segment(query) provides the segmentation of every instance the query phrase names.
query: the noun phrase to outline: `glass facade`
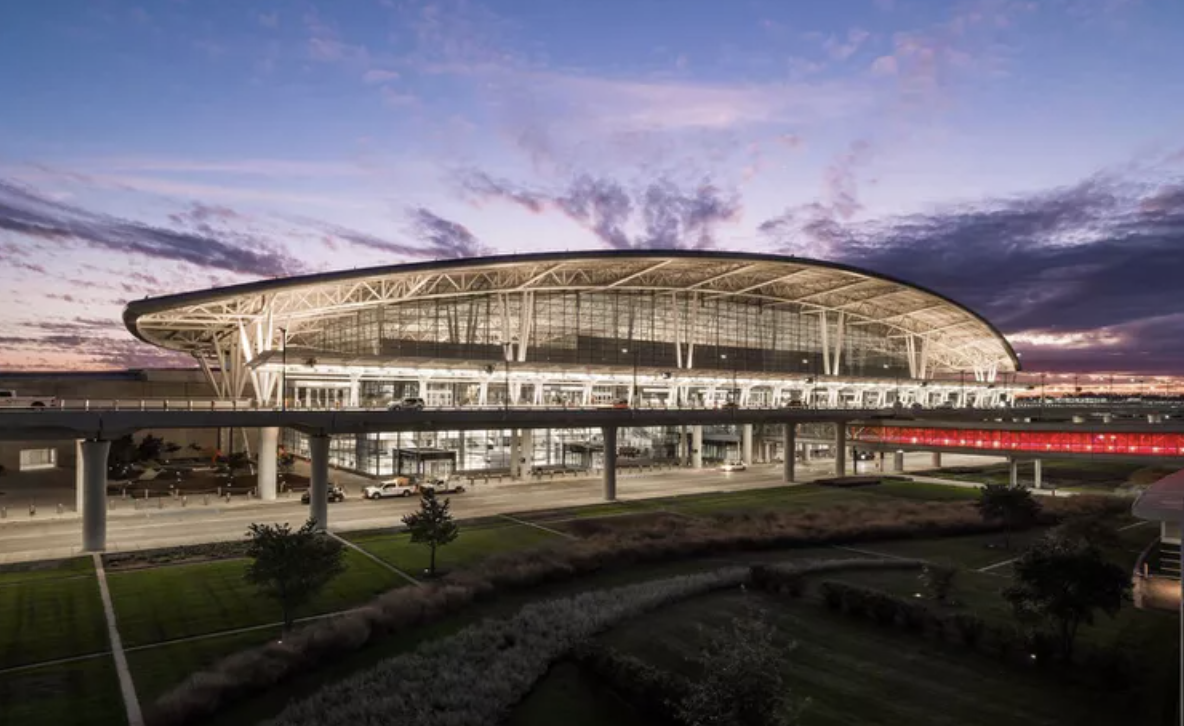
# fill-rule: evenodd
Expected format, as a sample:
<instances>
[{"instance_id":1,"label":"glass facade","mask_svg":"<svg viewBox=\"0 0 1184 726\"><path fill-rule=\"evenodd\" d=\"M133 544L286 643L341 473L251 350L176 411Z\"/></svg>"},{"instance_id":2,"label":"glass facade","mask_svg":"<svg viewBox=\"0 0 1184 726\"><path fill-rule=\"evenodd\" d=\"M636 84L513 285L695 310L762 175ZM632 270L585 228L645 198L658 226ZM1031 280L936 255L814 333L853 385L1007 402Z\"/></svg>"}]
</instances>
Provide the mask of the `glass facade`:
<instances>
[{"instance_id":1,"label":"glass facade","mask_svg":"<svg viewBox=\"0 0 1184 726\"><path fill-rule=\"evenodd\" d=\"M504 359L505 343L510 341L525 361L580 365L617 366L771 373L822 373L824 369L822 318L818 312L783 302L774 303L732 295L656 291L612 290L587 292L492 293L401 302L328 318L302 336L305 347L333 354L376 356L391 359L435 359L495 363ZM889 336L889 326L863 321L846 325L840 337L838 316L832 313L827 319L827 340L833 356L834 341L842 339L841 373L852 376L908 376L908 359L903 338ZM471 396L473 392L452 392L451 396Z\"/></svg>"}]
</instances>

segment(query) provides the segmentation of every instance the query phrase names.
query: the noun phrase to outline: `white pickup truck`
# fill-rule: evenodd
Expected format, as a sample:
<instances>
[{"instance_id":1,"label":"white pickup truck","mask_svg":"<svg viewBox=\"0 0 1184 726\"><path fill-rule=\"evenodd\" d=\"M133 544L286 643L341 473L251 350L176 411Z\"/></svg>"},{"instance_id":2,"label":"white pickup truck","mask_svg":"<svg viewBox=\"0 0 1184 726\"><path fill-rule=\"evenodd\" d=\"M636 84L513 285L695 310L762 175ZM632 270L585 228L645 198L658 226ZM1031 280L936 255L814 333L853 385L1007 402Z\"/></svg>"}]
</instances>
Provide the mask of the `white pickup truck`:
<instances>
[{"instance_id":1,"label":"white pickup truck","mask_svg":"<svg viewBox=\"0 0 1184 726\"><path fill-rule=\"evenodd\" d=\"M55 397L49 396L18 396L15 390L0 389L0 408L44 408L57 406L58 401Z\"/></svg>"}]
</instances>

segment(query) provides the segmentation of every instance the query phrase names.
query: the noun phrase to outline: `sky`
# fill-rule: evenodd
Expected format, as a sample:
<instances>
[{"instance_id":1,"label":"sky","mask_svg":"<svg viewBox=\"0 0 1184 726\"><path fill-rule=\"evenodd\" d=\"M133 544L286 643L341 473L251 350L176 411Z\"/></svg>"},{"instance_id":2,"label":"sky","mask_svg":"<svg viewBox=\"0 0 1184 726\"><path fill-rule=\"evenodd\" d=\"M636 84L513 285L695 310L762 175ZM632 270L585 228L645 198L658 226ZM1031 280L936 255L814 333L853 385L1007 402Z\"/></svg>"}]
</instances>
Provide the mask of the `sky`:
<instances>
[{"instance_id":1,"label":"sky","mask_svg":"<svg viewBox=\"0 0 1184 726\"><path fill-rule=\"evenodd\" d=\"M353 0L293 2L262 0L44 0L4 4L0 17L0 369L95 369L187 364L133 339L119 321L127 300L299 273L494 253L611 248L694 248L791 254L852 264L929 287L983 313L1011 339L1030 371L1184 374L1184 4L1176 0L731 0L496 0Z\"/></svg>"}]
</instances>

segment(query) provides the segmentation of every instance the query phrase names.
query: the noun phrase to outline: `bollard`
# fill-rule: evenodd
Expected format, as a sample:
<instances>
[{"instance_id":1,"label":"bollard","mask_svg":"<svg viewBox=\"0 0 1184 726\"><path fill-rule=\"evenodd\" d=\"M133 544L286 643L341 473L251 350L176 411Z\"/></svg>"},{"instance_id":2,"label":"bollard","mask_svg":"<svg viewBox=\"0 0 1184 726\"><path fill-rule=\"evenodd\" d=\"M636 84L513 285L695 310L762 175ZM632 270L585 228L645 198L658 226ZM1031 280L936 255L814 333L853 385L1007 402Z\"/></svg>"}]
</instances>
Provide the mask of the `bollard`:
<instances>
[{"instance_id":1,"label":"bollard","mask_svg":"<svg viewBox=\"0 0 1184 726\"><path fill-rule=\"evenodd\" d=\"M219 498L222 497L222 488L220 485L217 489L217 495Z\"/></svg>"},{"instance_id":2,"label":"bollard","mask_svg":"<svg viewBox=\"0 0 1184 726\"><path fill-rule=\"evenodd\" d=\"M136 499L133 499L133 505L134 509L138 511L140 508L140 500Z\"/></svg>"},{"instance_id":3,"label":"bollard","mask_svg":"<svg viewBox=\"0 0 1184 726\"><path fill-rule=\"evenodd\" d=\"M0 507L0 519L7 519L7 507Z\"/></svg>"},{"instance_id":4,"label":"bollard","mask_svg":"<svg viewBox=\"0 0 1184 726\"><path fill-rule=\"evenodd\" d=\"M230 503L231 499L231 495L228 491L225 495L225 501L226 503Z\"/></svg>"},{"instance_id":5,"label":"bollard","mask_svg":"<svg viewBox=\"0 0 1184 726\"><path fill-rule=\"evenodd\" d=\"M108 497L108 509L110 510L115 510L116 500L113 498Z\"/></svg>"},{"instance_id":6,"label":"bollard","mask_svg":"<svg viewBox=\"0 0 1184 726\"><path fill-rule=\"evenodd\" d=\"M182 498L181 496L181 506L186 508L187 504L187 500L188 500L187 496L183 496Z\"/></svg>"},{"instance_id":7,"label":"bollard","mask_svg":"<svg viewBox=\"0 0 1184 726\"><path fill-rule=\"evenodd\" d=\"M36 507L35 503L31 503L29 507L29 516L32 517L36 515Z\"/></svg>"},{"instance_id":8,"label":"bollard","mask_svg":"<svg viewBox=\"0 0 1184 726\"><path fill-rule=\"evenodd\" d=\"M57 512L59 515L63 514L64 508L63 510L63 506L60 502L57 506Z\"/></svg>"},{"instance_id":9,"label":"bollard","mask_svg":"<svg viewBox=\"0 0 1184 726\"><path fill-rule=\"evenodd\" d=\"M163 497L157 499L158 505L158 509L163 509L163 504L164 498Z\"/></svg>"},{"instance_id":10,"label":"bollard","mask_svg":"<svg viewBox=\"0 0 1184 726\"><path fill-rule=\"evenodd\" d=\"M144 491L144 498L146 501L149 497L149 489L145 488Z\"/></svg>"},{"instance_id":11,"label":"bollard","mask_svg":"<svg viewBox=\"0 0 1184 726\"><path fill-rule=\"evenodd\" d=\"M203 504L208 506L210 502L210 499L208 494L204 494L206 495L203 495Z\"/></svg>"}]
</instances>

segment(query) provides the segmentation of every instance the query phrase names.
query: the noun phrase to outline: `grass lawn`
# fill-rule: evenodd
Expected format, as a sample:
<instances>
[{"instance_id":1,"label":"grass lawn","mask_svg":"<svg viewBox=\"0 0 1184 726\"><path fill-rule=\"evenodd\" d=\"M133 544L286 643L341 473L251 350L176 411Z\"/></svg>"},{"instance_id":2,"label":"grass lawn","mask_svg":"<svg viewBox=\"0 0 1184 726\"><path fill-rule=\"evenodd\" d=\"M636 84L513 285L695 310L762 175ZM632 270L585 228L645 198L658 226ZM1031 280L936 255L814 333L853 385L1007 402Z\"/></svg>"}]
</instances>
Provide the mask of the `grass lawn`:
<instances>
[{"instance_id":1,"label":"grass lawn","mask_svg":"<svg viewBox=\"0 0 1184 726\"><path fill-rule=\"evenodd\" d=\"M978 569L1020 556L1027 546L1043 535L1046 529L1040 528L1011 533L1009 549L1003 549L1004 536L1000 533L994 533L925 539L909 539L859 543L851 546L862 550L904 557L913 557L970 569ZM1006 574L1010 571L1002 567L991 571Z\"/></svg>"},{"instance_id":2,"label":"grass lawn","mask_svg":"<svg viewBox=\"0 0 1184 726\"><path fill-rule=\"evenodd\" d=\"M840 504L860 504L881 501L885 498L900 498L922 500L972 500L978 497L977 490L937 484L887 480L878 484L855 487L839 487L810 484L789 485L764 489L692 495L651 500L656 506L680 513L699 516L720 513L760 510L800 509L806 507L822 507Z\"/></svg>"},{"instance_id":3,"label":"grass lawn","mask_svg":"<svg viewBox=\"0 0 1184 726\"><path fill-rule=\"evenodd\" d=\"M751 606L759 607L784 635L799 644L786 661L786 676L794 692L812 699L802 722L805 726L876 724L887 726L929 724L969 726L1126 723L1125 715L1092 698L1091 694L1062 684L1037 671L1021 670L958 648L838 616L808 602L769 599L759 595L728 592L692 599L627 623L602 636L608 643L659 666L692 675L688 657L695 655L702 642L701 625L722 626Z\"/></svg>"},{"instance_id":4,"label":"grass lawn","mask_svg":"<svg viewBox=\"0 0 1184 726\"><path fill-rule=\"evenodd\" d=\"M264 643L276 637L276 633L268 628L168 644L125 652L140 701L145 706L195 672L214 663L227 655Z\"/></svg>"},{"instance_id":5,"label":"grass lawn","mask_svg":"<svg viewBox=\"0 0 1184 726\"><path fill-rule=\"evenodd\" d=\"M557 539L557 535L538 528L504 520L476 525L461 525L459 535L455 541L437 550L437 569L442 572L457 568L470 566L493 554L530 548ZM415 578L428 566L430 557L429 549L425 545L411 543L408 533L369 533L343 534L346 539Z\"/></svg>"},{"instance_id":6,"label":"grass lawn","mask_svg":"<svg viewBox=\"0 0 1184 726\"><path fill-rule=\"evenodd\" d=\"M72 663L49 666L6 674L0 678L0 726L116 726L126 723L126 715L112 658L105 656Z\"/></svg>"},{"instance_id":7,"label":"grass lawn","mask_svg":"<svg viewBox=\"0 0 1184 726\"><path fill-rule=\"evenodd\" d=\"M279 608L274 602L260 596L242 577L249 562L245 558L212 562L168 566L108 574L108 581L124 646L132 646L274 622L280 618ZM297 617L336 611L363 604L375 595L405 583L403 579L357 552L345 549L346 572L331 582L315 600L297 612Z\"/></svg>"},{"instance_id":8,"label":"grass lawn","mask_svg":"<svg viewBox=\"0 0 1184 726\"><path fill-rule=\"evenodd\" d=\"M90 558L78 558L50 564L37 563L37 567L5 570L0 576L0 669L104 651L108 648L106 625L97 581Z\"/></svg>"},{"instance_id":9,"label":"grass lawn","mask_svg":"<svg viewBox=\"0 0 1184 726\"><path fill-rule=\"evenodd\" d=\"M70 559L8 564L0 567L0 587L41 580L52 580L70 577L94 576L94 565L91 557L77 557Z\"/></svg>"},{"instance_id":10,"label":"grass lawn","mask_svg":"<svg viewBox=\"0 0 1184 726\"><path fill-rule=\"evenodd\" d=\"M617 516L650 511L657 507L652 500L637 500L633 501L622 501L552 510L534 511L510 515L520 520L543 524L574 519Z\"/></svg>"}]
</instances>

